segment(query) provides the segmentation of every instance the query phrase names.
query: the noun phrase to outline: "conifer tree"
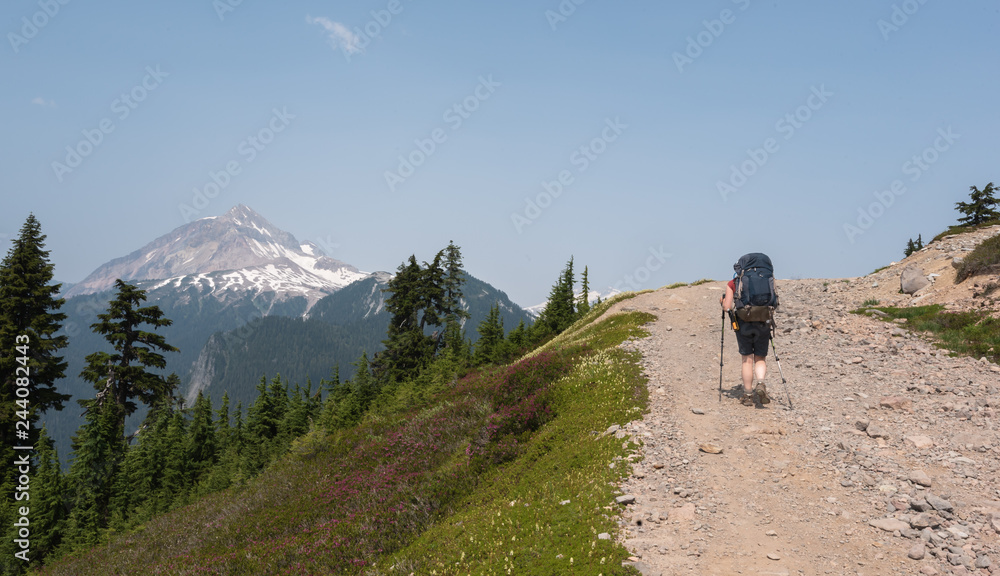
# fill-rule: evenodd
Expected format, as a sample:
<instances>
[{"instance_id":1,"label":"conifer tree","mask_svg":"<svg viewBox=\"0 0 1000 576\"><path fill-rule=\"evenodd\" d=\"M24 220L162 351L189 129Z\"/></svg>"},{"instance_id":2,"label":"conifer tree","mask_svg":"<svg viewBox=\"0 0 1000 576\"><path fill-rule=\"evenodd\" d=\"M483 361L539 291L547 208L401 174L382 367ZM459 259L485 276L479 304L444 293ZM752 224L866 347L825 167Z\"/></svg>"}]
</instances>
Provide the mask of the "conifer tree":
<instances>
[{"instance_id":1,"label":"conifer tree","mask_svg":"<svg viewBox=\"0 0 1000 576\"><path fill-rule=\"evenodd\" d=\"M31 502L31 517L34 536L31 543L35 559L42 559L51 554L61 545L68 512L66 497L66 482L60 467L60 463L53 439L48 436L46 428L42 427L36 445L36 468L32 481Z\"/></svg>"},{"instance_id":2,"label":"conifer tree","mask_svg":"<svg viewBox=\"0 0 1000 576\"><path fill-rule=\"evenodd\" d=\"M216 412L215 428L219 451L223 453L229 446L232 434L230 419L230 399L228 395L228 391L225 391L222 398L220 407Z\"/></svg>"},{"instance_id":3,"label":"conifer tree","mask_svg":"<svg viewBox=\"0 0 1000 576\"><path fill-rule=\"evenodd\" d=\"M501 364L505 359L503 354L504 336L503 321L499 311L499 304L495 304L491 307L487 318L482 321L477 330L480 336L476 344L474 358L475 364L480 365L491 363Z\"/></svg>"},{"instance_id":4,"label":"conifer tree","mask_svg":"<svg viewBox=\"0 0 1000 576\"><path fill-rule=\"evenodd\" d=\"M12 422L15 403L16 378L24 375L17 372L17 367L27 368L29 373L30 421L36 422L40 413L51 409L60 410L71 396L57 392L54 382L63 377L67 364L57 352L69 344L66 335L55 336L67 316L59 311L65 301L57 296L62 284L52 284L54 266L49 261L49 251L44 250L46 236L41 233L40 223L30 214L0 266L0 422ZM13 426L1 426L0 439L4 448L15 444ZM18 357L28 357L27 367L19 364ZM29 337L25 343L19 336ZM25 345L19 351L17 345Z\"/></svg>"},{"instance_id":5,"label":"conifer tree","mask_svg":"<svg viewBox=\"0 0 1000 576\"><path fill-rule=\"evenodd\" d=\"M589 292L590 290L588 276L588 268L586 265L581 277L582 288L582 292L577 301L577 314L582 317L584 315L590 310L589 297Z\"/></svg>"},{"instance_id":6,"label":"conifer tree","mask_svg":"<svg viewBox=\"0 0 1000 576\"><path fill-rule=\"evenodd\" d=\"M997 191L991 181L980 191L976 186L970 186L970 202L956 202L956 209L965 216L957 220L965 225L974 226L1000 218L1000 212L993 208L1000 202L995 195Z\"/></svg>"},{"instance_id":7,"label":"conifer tree","mask_svg":"<svg viewBox=\"0 0 1000 576\"><path fill-rule=\"evenodd\" d=\"M122 409L113 402L101 403L95 400L80 401L86 408L85 421L72 441L73 455L68 475L69 486L72 497L71 511L68 521L66 538L74 545L92 545L100 542L111 521L112 511L111 501L126 448L125 440L121 431Z\"/></svg>"},{"instance_id":8,"label":"conifer tree","mask_svg":"<svg viewBox=\"0 0 1000 576\"><path fill-rule=\"evenodd\" d=\"M904 256L907 257L914 253L916 250L915 244L912 238L910 238L904 251Z\"/></svg>"},{"instance_id":9,"label":"conifer tree","mask_svg":"<svg viewBox=\"0 0 1000 576\"><path fill-rule=\"evenodd\" d=\"M41 413L48 410L61 410L70 396L59 392L54 383L64 376L67 363L57 353L68 344L66 335L56 335L66 317L60 310L65 301L57 296L62 284L52 284L54 266L49 261L49 251L44 249L46 236L41 233L41 225L33 215L29 215L0 265L0 424L0 461L6 463L0 472L0 492L6 495L14 494L18 468L10 464L15 460L14 445L31 445L34 439L29 430L27 438L19 438L13 421L26 413L31 429ZM5 535L13 524L18 502L5 496L0 502L0 533ZM21 560L14 558L14 549L7 554L10 541L0 545L0 553L4 553L0 568L21 571ZM19 386L19 381L28 385Z\"/></svg>"},{"instance_id":10,"label":"conifer tree","mask_svg":"<svg viewBox=\"0 0 1000 576\"><path fill-rule=\"evenodd\" d=\"M200 481L215 463L217 458L217 441L211 399L199 391L198 395L192 410L192 420L187 430L186 447L186 462L189 473L189 483L193 485Z\"/></svg>"},{"instance_id":11,"label":"conifer tree","mask_svg":"<svg viewBox=\"0 0 1000 576\"><path fill-rule=\"evenodd\" d=\"M573 260L572 257L561 274L557 282L551 289L549 298L535 325L538 337L544 337L551 334L558 334L567 328L575 319L573 285L574 287Z\"/></svg>"},{"instance_id":12,"label":"conifer tree","mask_svg":"<svg viewBox=\"0 0 1000 576\"><path fill-rule=\"evenodd\" d=\"M922 235L918 233L918 238L915 246L916 250L921 250L924 246L924 244L922 240Z\"/></svg>"},{"instance_id":13,"label":"conifer tree","mask_svg":"<svg viewBox=\"0 0 1000 576\"><path fill-rule=\"evenodd\" d=\"M446 308L444 340L446 348L450 349L452 358L456 359L461 356L465 337L462 333L462 323L470 317L469 312L463 308L461 302L464 295L462 287L465 280L465 275L460 248L451 240L445 250L445 277L444 281L445 291L445 304Z\"/></svg>"},{"instance_id":14,"label":"conifer tree","mask_svg":"<svg viewBox=\"0 0 1000 576\"><path fill-rule=\"evenodd\" d=\"M427 326L437 326L441 325L445 316L450 312L446 298L447 293L444 268L442 266L442 260L444 256L444 250L437 253L431 263L424 262L419 293L421 314L420 325L421 331Z\"/></svg>"},{"instance_id":15,"label":"conifer tree","mask_svg":"<svg viewBox=\"0 0 1000 576\"><path fill-rule=\"evenodd\" d=\"M386 309L391 315L384 352L378 359L376 370L379 374L384 374L387 381L397 382L414 375L426 365L434 350L433 340L424 334L420 314L423 306L427 300L423 295L422 285L426 275L412 254L408 262L400 265L395 276L389 281L387 291L392 294L386 299Z\"/></svg>"},{"instance_id":16,"label":"conifer tree","mask_svg":"<svg viewBox=\"0 0 1000 576\"><path fill-rule=\"evenodd\" d=\"M114 412L118 418L119 433L124 436L125 418L137 409L136 398L150 406L157 398L171 394L171 382L159 375L148 371L149 367L163 369L167 363L161 352L178 351L167 343L162 335L142 330L143 325L148 324L155 328L169 326L172 322L164 316L158 306L138 307L146 298L146 292L119 279L116 283L116 298L109 303L108 313L98 315L99 321L91 326L95 333L101 334L114 347L115 353L97 352L86 356L87 364L80 376L94 385L98 393L93 403L100 406L110 402L116 405Z\"/></svg>"},{"instance_id":17,"label":"conifer tree","mask_svg":"<svg viewBox=\"0 0 1000 576\"><path fill-rule=\"evenodd\" d=\"M22 537L13 522L0 528L3 539L0 543L0 574L22 574L28 566L38 567L43 559L53 553L61 544L65 530L67 508L65 480L61 470L54 443L43 426L34 444L35 450L30 477L30 500L16 500L10 497L4 498L17 507L28 506L31 533L27 557L31 564L26 563L14 554L25 551L13 541Z\"/></svg>"},{"instance_id":18,"label":"conifer tree","mask_svg":"<svg viewBox=\"0 0 1000 576\"><path fill-rule=\"evenodd\" d=\"M509 333L508 338L509 347L513 353L518 353L524 350L529 345L529 340L528 329L523 319L521 319L518 325Z\"/></svg>"},{"instance_id":19,"label":"conifer tree","mask_svg":"<svg viewBox=\"0 0 1000 576\"><path fill-rule=\"evenodd\" d=\"M171 416L163 438L163 460L160 492L155 498L153 505L155 512L166 512L175 506L184 502L183 497L191 490L191 464L189 460L189 446L186 441L188 436L188 422L182 410L175 410Z\"/></svg>"},{"instance_id":20,"label":"conifer tree","mask_svg":"<svg viewBox=\"0 0 1000 576\"><path fill-rule=\"evenodd\" d=\"M349 391L347 397L339 404L335 428L341 428L349 427L360 422L364 414L378 394L378 385L369 370L369 362L367 353L363 353L361 358L355 364L355 375L347 384Z\"/></svg>"}]
</instances>

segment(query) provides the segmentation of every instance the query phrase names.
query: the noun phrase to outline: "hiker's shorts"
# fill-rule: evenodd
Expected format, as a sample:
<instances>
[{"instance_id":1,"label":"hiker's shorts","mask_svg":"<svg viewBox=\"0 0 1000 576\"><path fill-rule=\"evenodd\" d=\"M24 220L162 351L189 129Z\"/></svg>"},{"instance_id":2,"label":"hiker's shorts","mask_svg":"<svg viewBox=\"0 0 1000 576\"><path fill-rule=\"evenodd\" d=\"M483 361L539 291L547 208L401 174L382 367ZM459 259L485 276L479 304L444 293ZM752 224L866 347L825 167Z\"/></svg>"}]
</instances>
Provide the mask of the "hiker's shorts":
<instances>
[{"instance_id":1,"label":"hiker's shorts","mask_svg":"<svg viewBox=\"0 0 1000 576\"><path fill-rule=\"evenodd\" d=\"M769 325L765 322L740 322L739 329L736 333L736 337L740 354L745 356L752 354L761 357L766 357L768 350L768 346L770 335L770 330Z\"/></svg>"}]
</instances>

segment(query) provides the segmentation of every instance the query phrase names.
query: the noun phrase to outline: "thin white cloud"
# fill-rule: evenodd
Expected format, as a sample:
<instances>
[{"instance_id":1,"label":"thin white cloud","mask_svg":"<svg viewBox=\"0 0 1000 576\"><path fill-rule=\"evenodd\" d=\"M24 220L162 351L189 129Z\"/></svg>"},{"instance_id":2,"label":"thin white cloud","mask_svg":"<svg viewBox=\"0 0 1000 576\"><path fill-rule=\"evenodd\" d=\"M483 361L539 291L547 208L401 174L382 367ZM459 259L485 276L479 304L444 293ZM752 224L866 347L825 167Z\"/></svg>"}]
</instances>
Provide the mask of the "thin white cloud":
<instances>
[{"instance_id":1,"label":"thin white cloud","mask_svg":"<svg viewBox=\"0 0 1000 576\"><path fill-rule=\"evenodd\" d=\"M43 97L36 97L30 101L32 104L47 107L55 107L55 103L54 100L50 100L46 101Z\"/></svg>"},{"instance_id":2,"label":"thin white cloud","mask_svg":"<svg viewBox=\"0 0 1000 576\"><path fill-rule=\"evenodd\" d=\"M318 24L326 30L328 38L332 46L341 50L349 55L359 53L363 51L360 45L360 37L352 32L345 26L338 22L333 21L325 17L313 17L307 16L307 22L310 24Z\"/></svg>"}]
</instances>

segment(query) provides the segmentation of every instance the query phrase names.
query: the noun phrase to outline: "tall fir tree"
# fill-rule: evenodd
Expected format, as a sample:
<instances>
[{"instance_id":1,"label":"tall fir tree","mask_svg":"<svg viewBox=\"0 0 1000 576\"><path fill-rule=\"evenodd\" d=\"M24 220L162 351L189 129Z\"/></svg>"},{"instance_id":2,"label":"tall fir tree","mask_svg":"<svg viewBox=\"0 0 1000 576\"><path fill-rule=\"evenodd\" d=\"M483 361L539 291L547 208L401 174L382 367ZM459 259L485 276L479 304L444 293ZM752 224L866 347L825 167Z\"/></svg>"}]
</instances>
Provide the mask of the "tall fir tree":
<instances>
[{"instance_id":1,"label":"tall fir tree","mask_svg":"<svg viewBox=\"0 0 1000 576\"><path fill-rule=\"evenodd\" d=\"M582 317L584 315L590 310L589 296L590 286L589 288L588 267L585 266L581 279L581 294L577 300L577 314Z\"/></svg>"},{"instance_id":2,"label":"tall fir tree","mask_svg":"<svg viewBox=\"0 0 1000 576\"><path fill-rule=\"evenodd\" d=\"M492 305L488 316L480 324L478 328L479 338L475 346L474 361L477 366L491 363L499 364L505 361L504 347L505 343L503 321L499 311L499 303Z\"/></svg>"},{"instance_id":3,"label":"tall fir tree","mask_svg":"<svg viewBox=\"0 0 1000 576\"><path fill-rule=\"evenodd\" d=\"M68 363L57 353L69 343L65 335L56 335L66 317L60 310L65 301L57 296L62 284L52 284L54 266L49 261L49 251L44 249L46 236L42 234L40 223L30 214L0 266L0 385L0 422L12 422L15 403L16 378L28 370L29 376L30 419L33 424L42 412L52 409L61 410L70 396L57 391L55 382L63 376ZM0 433L3 447L14 445L14 426L1 426ZM28 357L27 366L22 366L17 358ZM18 336L28 336L26 342ZM18 373L17 367L22 367L22 373Z\"/></svg>"},{"instance_id":4,"label":"tall fir tree","mask_svg":"<svg viewBox=\"0 0 1000 576\"><path fill-rule=\"evenodd\" d=\"M445 303L446 309L444 339L446 348L450 350L453 360L462 356L465 337L462 330L463 323L470 318L469 312L462 307L463 291L465 276L460 248L451 240L445 250L445 277L444 281L445 291Z\"/></svg>"},{"instance_id":5,"label":"tall fir tree","mask_svg":"<svg viewBox=\"0 0 1000 576\"><path fill-rule=\"evenodd\" d=\"M541 338L548 335L557 334L564 330L575 320L574 301L574 285L573 258L571 257L556 283L552 288L546 305L535 324L535 328L537 332L536 337Z\"/></svg>"},{"instance_id":6,"label":"tall fir tree","mask_svg":"<svg viewBox=\"0 0 1000 576\"><path fill-rule=\"evenodd\" d=\"M34 439L29 429L27 438L18 438L14 422L26 415L31 430L42 412L49 410L61 410L70 396L57 391L56 381L63 378L67 364L58 352L68 344L66 335L56 335L67 316L59 311L65 300L57 297L62 285L52 283L54 266L50 262L40 224L33 214L28 217L0 265L0 424L0 461L7 463L0 472L0 492L13 495L17 481L17 467L10 465L15 459L14 445L30 445ZM4 497L0 502L0 535L13 525L17 504L13 499ZM0 567L21 570L20 560L13 561L12 553L0 561ZM0 546L0 551L6 552L5 546Z\"/></svg>"},{"instance_id":7,"label":"tall fir tree","mask_svg":"<svg viewBox=\"0 0 1000 576\"><path fill-rule=\"evenodd\" d=\"M176 348L168 344L162 335L146 331L141 328L148 323L154 329L171 325L171 320L165 318L158 306L139 307L146 299L146 292L119 279L116 283L116 296L109 304L108 312L98 315L99 321L91 326L94 332L102 335L114 348L114 353L96 352L86 357L87 365L79 376L94 385L97 392L96 403L100 405L110 402L117 406L119 432L124 436L125 418L137 409L136 399L150 406L156 399L171 393L171 385L164 376L148 371L152 368L163 369L167 364L162 352L176 352Z\"/></svg>"},{"instance_id":8,"label":"tall fir tree","mask_svg":"<svg viewBox=\"0 0 1000 576\"><path fill-rule=\"evenodd\" d=\"M65 480L53 439L48 436L46 428L42 427L36 445L36 469L32 482L32 520L34 537L31 542L36 559L43 559L56 551L61 545L68 512L68 506Z\"/></svg>"},{"instance_id":9,"label":"tall fir tree","mask_svg":"<svg viewBox=\"0 0 1000 576\"><path fill-rule=\"evenodd\" d=\"M965 225L974 226L1000 218L1000 213L994 207L1000 202L995 195L997 190L991 181L980 191L976 186L970 186L970 202L956 202L956 209L965 216L957 220Z\"/></svg>"},{"instance_id":10,"label":"tall fir tree","mask_svg":"<svg viewBox=\"0 0 1000 576\"><path fill-rule=\"evenodd\" d=\"M192 419L187 431L186 446L186 461L189 473L189 481L191 485L197 484L208 472L216 462L218 447L211 399L199 391L198 396L191 411Z\"/></svg>"},{"instance_id":11,"label":"tall fir tree","mask_svg":"<svg viewBox=\"0 0 1000 576\"><path fill-rule=\"evenodd\" d=\"M120 423L123 416L121 407L113 402L99 402L95 400L83 400L79 402L86 407L85 421L72 442L73 455L68 474L69 491L72 495L71 510L67 524L66 538L73 547L90 546L101 542L112 518L112 500L122 461L126 452L126 446Z\"/></svg>"},{"instance_id":12,"label":"tall fir tree","mask_svg":"<svg viewBox=\"0 0 1000 576\"><path fill-rule=\"evenodd\" d=\"M428 362L434 351L433 340L424 334L421 319L422 308L426 301L424 296L423 283L426 275L412 254L407 262L400 265L395 276L390 280L386 291L391 294L386 300L385 306L390 315L390 322L384 343L386 348L380 356L374 367L378 378L391 382L397 382L416 375Z\"/></svg>"}]
</instances>

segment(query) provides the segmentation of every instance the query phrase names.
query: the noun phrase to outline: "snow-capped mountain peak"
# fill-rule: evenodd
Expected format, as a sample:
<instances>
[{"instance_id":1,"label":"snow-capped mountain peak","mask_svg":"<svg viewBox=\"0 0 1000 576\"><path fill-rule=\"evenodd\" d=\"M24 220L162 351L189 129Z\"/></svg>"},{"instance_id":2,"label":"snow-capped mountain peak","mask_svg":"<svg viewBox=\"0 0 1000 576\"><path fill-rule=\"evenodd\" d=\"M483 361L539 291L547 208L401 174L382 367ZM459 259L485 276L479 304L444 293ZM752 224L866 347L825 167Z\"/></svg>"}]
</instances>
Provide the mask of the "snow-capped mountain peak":
<instances>
[{"instance_id":1,"label":"snow-capped mountain peak","mask_svg":"<svg viewBox=\"0 0 1000 576\"><path fill-rule=\"evenodd\" d=\"M279 297L305 296L310 304L350 283L368 275L354 267L329 257L317 246L310 242L299 243L293 235L276 227L250 208L240 204L222 216L203 218L181 226L126 256L109 261L67 292L68 297L110 290L118 278L128 281L156 281L152 289L173 285L177 287L193 284L220 296L225 293L235 291L277 292Z\"/></svg>"}]
</instances>

